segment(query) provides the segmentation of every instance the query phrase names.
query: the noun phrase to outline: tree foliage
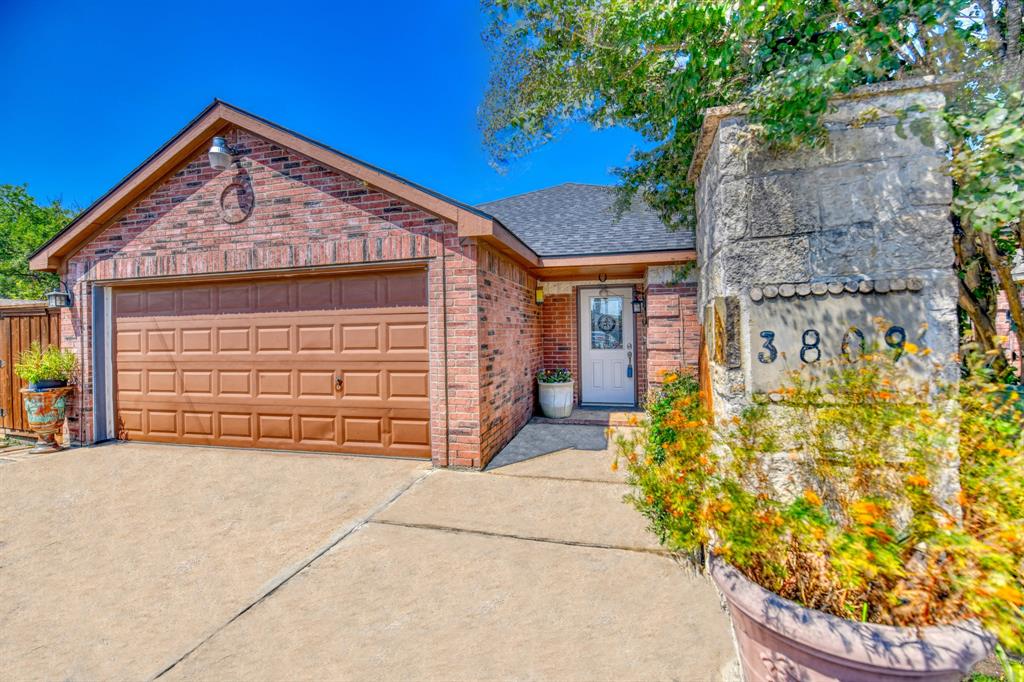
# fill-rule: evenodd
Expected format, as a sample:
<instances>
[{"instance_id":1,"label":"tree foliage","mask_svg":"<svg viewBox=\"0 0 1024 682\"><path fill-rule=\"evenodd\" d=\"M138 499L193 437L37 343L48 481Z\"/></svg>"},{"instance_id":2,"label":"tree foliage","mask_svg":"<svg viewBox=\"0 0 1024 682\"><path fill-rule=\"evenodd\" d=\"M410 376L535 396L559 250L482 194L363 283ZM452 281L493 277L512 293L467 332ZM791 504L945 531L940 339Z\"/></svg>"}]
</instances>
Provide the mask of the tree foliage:
<instances>
[{"instance_id":1,"label":"tree foliage","mask_svg":"<svg viewBox=\"0 0 1024 682\"><path fill-rule=\"evenodd\" d=\"M0 185L0 298L31 299L40 299L58 284L55 275L30 272L28 265L28 256L65 226L75 213L56 200L46 205L38 203L28 192L26 186L12 185Z\"/></svg>"},{"instance_id":2,"label":"tree foliage","mask_svg":"<svg viewBox=\"0 0 1024 682\"><path fill-rule=\"evenodd\" d=\"M1002 274L1021 242L1023 135L1019 134L1023 107L1018 94L1024 81L1021 41L1021 0L889 0L752 0L708 1L662 0L483 0L490 21L485 37L493 52L494 68L480 115L485 145L495 165L504 165L556 137L571 122L585 121L597 127L625 126L641 134L651 145L634 153L620 170L623 204L638 192L674 227L692 228L694 188L685 180L706 108L742 102L761 141L778 149L821 144L828 138L823 119L829 108L829 99L860 85L919 75L967 74L961 92L949 99L947 131L953 160L950 171L957 183L955 212L959 219L957 253L964 286L961 303L986 351L997 346L993 321L996 290L1001 287L1019 302L1019 289ZM1018 304L1013 312L1024 342L1024 313Z\"/></svg>"}]
</instances>

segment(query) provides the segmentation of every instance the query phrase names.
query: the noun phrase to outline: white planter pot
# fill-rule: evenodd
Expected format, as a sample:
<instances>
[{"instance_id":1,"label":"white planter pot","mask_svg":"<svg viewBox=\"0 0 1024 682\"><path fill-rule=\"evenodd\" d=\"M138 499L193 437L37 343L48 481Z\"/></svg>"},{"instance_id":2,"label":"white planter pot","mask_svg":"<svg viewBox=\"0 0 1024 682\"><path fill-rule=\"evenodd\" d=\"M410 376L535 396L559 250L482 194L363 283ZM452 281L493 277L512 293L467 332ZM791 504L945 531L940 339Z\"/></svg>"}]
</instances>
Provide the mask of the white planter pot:
<instances>
[{"instance_id":1,"label":"white planter pot","mask_svg":"<svg viewBox=\"0 0 1024 682\"><path fill-rule=\"evenodd\" d=\"M539 402L544 416L550 418L565 418L571 416L572 410L574 381L559 383L548 383L538 382L539 388Z\"/></svg>"}]
</instances>

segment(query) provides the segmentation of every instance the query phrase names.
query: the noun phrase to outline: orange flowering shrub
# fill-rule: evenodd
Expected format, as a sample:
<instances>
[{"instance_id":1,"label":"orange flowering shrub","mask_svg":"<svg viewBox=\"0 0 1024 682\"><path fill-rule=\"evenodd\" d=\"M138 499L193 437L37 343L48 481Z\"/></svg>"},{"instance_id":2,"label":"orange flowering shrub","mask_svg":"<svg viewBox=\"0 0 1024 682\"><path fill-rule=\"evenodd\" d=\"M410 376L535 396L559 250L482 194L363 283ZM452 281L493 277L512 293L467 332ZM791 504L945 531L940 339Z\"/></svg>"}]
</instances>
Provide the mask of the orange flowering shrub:
<instances>
[{"instance_id":1,"label":"orange flowering shrub","mask_svg":"<svg viewBox=\"0 0 1024 682\"><path fill-rule=\"evenodd\" d=\"M774 400L761 399L741 414L715 426L699 400L696 382L686 376L667 383L648 405L649 423L619 441L620 454L627 462L632 502L649 520L664 546L701 561L706 550L719 554L760 585L800 604L847 618L891 625L920 626L977 618L1012 652L1024 649L1024 412L1020 397L976 371L951 386L936 381L927 389L908 381L891 355L877 353L830 365L813 377L794 375Z\"/></svg>"}]
</instances>

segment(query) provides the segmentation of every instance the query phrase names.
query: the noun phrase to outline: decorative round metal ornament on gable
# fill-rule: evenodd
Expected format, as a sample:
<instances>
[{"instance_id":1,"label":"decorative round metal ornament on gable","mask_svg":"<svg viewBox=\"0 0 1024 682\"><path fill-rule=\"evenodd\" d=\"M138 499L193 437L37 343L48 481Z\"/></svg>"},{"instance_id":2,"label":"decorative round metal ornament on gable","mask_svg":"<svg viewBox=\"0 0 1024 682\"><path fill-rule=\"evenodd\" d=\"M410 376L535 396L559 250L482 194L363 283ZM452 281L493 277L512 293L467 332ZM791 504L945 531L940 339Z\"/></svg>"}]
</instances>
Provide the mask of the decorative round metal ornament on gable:
<instances>
[{"instance_id":1,"label":"decorative round metal ornament on gable","mask_svg":"<svg viewBox=\"0 0 1024 682\"><path fill-rule=\"evenodd\" d=\"M249 181L241 179L237 179L228 184L221 193L219 203L220 215L225 222L232 224L241 223L251 215L255 207L255 198L253 189Z\"/></svg>"}]
</instances>

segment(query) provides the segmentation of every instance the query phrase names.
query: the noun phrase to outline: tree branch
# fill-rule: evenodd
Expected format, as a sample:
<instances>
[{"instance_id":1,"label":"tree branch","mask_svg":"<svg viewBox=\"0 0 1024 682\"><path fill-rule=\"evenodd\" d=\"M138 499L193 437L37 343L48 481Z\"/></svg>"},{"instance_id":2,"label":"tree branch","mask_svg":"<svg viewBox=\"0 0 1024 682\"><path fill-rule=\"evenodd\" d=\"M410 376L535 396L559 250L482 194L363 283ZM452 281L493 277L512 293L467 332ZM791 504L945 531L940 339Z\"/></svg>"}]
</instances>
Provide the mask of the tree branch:
<instances>
[{"instance_id":1,"label":"tree branch","mask_svg":"<svg viewBox=\"0 0 1024 682\"><path fill-rule=\"evenodd\" d=\"M987 313L983 311L963 281L958 279L959 288L958 297L958 302L961 308L966 312L972 323L975 340L984 353L997 349L994 345L994 338L996 334L995 328ZM999 353L1002 358L1005 366L1005 358Z\"/></svg>"},{"instance_id":2,"label":"tree branch","mask_svg":"<svg viewBox=\"0 0 1024 682\"><path fill-rule=\"evenodd\" d=\"M1011 269L1006 260L999 252L993 236L989 233L979 232L978 238L987 261L994 272L1008 300L1010 315L1016 326L1015 335L1017 339L1019 348L1024 349L1024 307L1021 303L1019 289L1012 276Z\"/></svg>"},{"instance_id":3,"label":"tree branch","mask_svg":"<svg viewBox=\"0 0 1024 682\"><path fill-rule=\"evenodd\" d=\"M1021 57L1021 36L1022 14L1022 5L1021 0L1003 0L1005 4L1006 30L1006 58L1011 64L1019 61Z\"/></svg>"},{"instance_id":4,"label":"tree branch","mask_svg":"<svg viewBox=\"0 0 1024 682\"><path fill-rule=\"evenodd\" d=\"M1001 55L1004 54L1004 46L1002 34L998 26L997 19L992 0L979 0L979 5L983 12L983 21L985 26L988 39L993 41L996 46L997 53Z\"/></svg>"}]
</instances>

